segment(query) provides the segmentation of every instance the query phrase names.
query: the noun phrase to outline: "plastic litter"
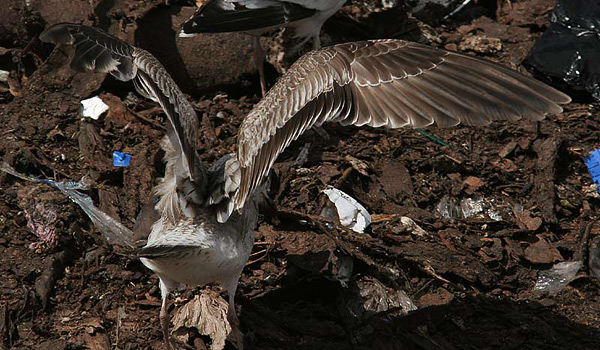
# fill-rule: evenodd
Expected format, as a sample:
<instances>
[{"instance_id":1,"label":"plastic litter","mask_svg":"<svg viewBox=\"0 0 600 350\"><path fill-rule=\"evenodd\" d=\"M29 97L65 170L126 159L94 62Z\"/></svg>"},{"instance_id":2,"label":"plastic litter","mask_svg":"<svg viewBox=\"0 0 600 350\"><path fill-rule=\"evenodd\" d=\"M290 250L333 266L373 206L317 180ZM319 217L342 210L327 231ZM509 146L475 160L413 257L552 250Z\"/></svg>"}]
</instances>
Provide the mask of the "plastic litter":
<instances>
[{"instance_id":1,"label":"plastic litter","mask_svg":"<svg viewBox=\"0 0 600 350\"><path fill-rule=\"evenodd\" d=\"M584 264L580 261L574 261L570 262L563 262L555 264L550 270L542 271L539 273L537 282L533 290L542 291L546 291L551 294L557 294L566 287L569 283L575 279L577 273Z\"/></svg>"},{"instance_id":2,"label":"plastic litter","mask_svg":"<svg viewBox=\"0 0 600 350\"><path fill-rule=\"evenodd\" d=\"M535 74L543 76L560 85L566 85L575 90L588 91L595 99L600 100L600 51L600 2L587 0L559 0L554 9L551 18L551 24L529 53L524 62L525 66Z\"/></svg>"},{"instance_id":3,"label":"plastic litter","mask_svg":"<svg viewBox=\"0 0 600 350\"><path fill-rule=\"evenodd\" d=\"M113 154L113 165L117 167L125 167L129 166L131 158L131 154L123 153L118 151L114 151Z\"/></svg>"},{"instance_id":4,"label":"plastic litter","mask_svg":"<svg viewBox=\"0 0 600 350\"><path fill-rule=\"evenodd\" d=\"M367 276L360 276L350 286L344 296L345 301L341 311L348 314L349 317L345 318L348 323L356 325L360 324L380 313L388 311L397 308L397 313L401 315L405 315L412 311L417 310L417 307L407 294L403 290L399 290L387 287L381 282L373 277Z\"/></svg>"},{"instance_id":5,"label":"plastic litter","mask_svg":"<svg viewBox=\"0 0 600 350\"><path fill-rule=\"evenodd\" d=\"M440 201L436 206L435 209L439 216L446 219L453 218L465 218L476 217L486 219L490 219L496 221L500 221L504 220L503 216L498 209L494 199L489 200L475 196L471 198L470 197L457 201L456 199L446 195Z\"/></svg>"},{"instance_id":6,"label":"plastic litter","mask_svg":"<svg viewBox=\"0 0 600 350\"><path fill-rule=\"evenodd\" d=\"M425 130L419 128L415 128L415 131L426 137L432 141L446 147L456 148L452 145L433 135Z\"/></svg>"},{"instance_id":7,"label":"plastic litter","mask_svg":"<svg viewBox=\"0 0 600 350\"><path fill-rule=\"evenodd\" d=\"M353 198L341 191L332 187L326 188L322 192L326 194L331 202L335 205L337 211L337 215L342 225L349 228L358 233L363 233L366 227L370 225L372 221L371 216L365 208Z\"/></svg>"},{"instance_id":8,"label":"plastic litter","mask_svg":"<svg viewBox=\"0 0 600 350\"><path fill-rule=\"evenodd\" d=\"M96 120L105 112L109 110L109 106L104 103L100 97L96 96L89 99L83 100L81 101L82 107L80 110L80 114L85 117L89 117Z\"/></svg>"},{"instance_id":9,"label":"plastic litter","mask_svg":"<svg viewBox=\"0 0 600 350\"><path fill-rule=\"evenodd\" d=\"M8 80L10 73L10 72L4 70L0 70L0 82L6 83Z\"/></svg>"},{"instance_id":10,"label":"plastic litter","mask_svg":"<svg viewBox=\"0 0 600 350\"><path fill-rule=\"evenodd\" d=\"M103 234L109 243L125 247L134 248L132 241L133 232L111 217L96 207L90 197L77 190L89 189L84 180L77 182L58 182L47 179L39 179L21 174L5 163L0 163L0 170L8 173L25 181L48 184L57 188L70 199L81 207L101 233Z\"/></svg>"},{"instance_id":11,"label":"plastic litter","mask_svg":"<svg viewBox=\"0 0 600 350\"><path fill-rule=\"evenodd\" d=\"M584 158L584 161L592 178L592 179L597 186L600 186L600 149L595 149L591 154Z\"/></svg>"}]
</instances>

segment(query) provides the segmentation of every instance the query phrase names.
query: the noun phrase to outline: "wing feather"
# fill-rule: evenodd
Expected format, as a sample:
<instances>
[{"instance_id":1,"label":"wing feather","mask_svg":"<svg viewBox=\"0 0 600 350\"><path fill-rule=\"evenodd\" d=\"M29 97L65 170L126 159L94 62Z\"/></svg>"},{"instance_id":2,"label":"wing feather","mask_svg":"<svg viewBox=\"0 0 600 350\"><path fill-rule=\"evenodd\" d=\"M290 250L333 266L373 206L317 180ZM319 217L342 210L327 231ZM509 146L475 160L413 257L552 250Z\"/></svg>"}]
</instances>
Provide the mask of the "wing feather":
<instances>
[{"instance_id":1,"label":"wing feather","mask_svg":"<svg viewBox=\"0 0 600 350\"><path fill-rule=\"evenodd\" d=\"M199 33L216 33L246 31L268 28L284 25L310 17L316 13L316 9L285 1L264 1L256 2L240 0L210 0L201 6L191 18L182 25L182 35L191 35Z\"/></svg>"},{"instance_id":2,"label":"wing feather","mask_svg":"<svg viewBox=\"0 0 600 350\"><path fill-rule=\"evenodd\" d=\"M198 134L198 121L195 111L161 63L147 51L130 45L96 28L74 24L63 23L51 26L39 36L42 41L75 46L75 53L70 66L79 71L91 70L108 73L123 81L132 80L137 91L142 95L159 103L168 117L172 130L168 135L172 147L167 150L167 175L160 190L162 197L157 207L165 209L161 213L172 217L177 200L182 211L192 202L201 203L204 199L207 173L196 154L196 142ZM172 192L178 190L189 196L175 196Z\"/></svg>"},{"instance_id":3,"label":"wing feather","mask_svg":"<svg viewBox=\"0 0 600 350\"><path fill-rule=\"evenodd\" d=\"M451 126L461 123L469 125L486 125L495 120L542 119L546 114L562 112L560 105L571 101L568 96L544 84L498 64L470 56L399 40L380 40L342 44L311 52L299 59L247 116L239 131L237 152L239 188L229 188L232 205L226 206L233 210L242 208L247 198L261 182L280 153L306 130L327 121L350 125L397 128L406 126L423 127L430 125Z\"/></svg>"}]
</instances>

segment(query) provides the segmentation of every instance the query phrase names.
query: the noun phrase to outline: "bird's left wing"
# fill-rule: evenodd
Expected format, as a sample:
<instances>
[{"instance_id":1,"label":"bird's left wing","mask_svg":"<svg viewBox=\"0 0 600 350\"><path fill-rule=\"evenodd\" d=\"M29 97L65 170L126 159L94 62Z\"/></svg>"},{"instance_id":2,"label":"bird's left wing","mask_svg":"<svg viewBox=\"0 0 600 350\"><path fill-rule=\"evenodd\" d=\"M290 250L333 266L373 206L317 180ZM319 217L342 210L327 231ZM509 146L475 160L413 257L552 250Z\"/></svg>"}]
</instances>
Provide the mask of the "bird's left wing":
<instances>
[{"instance_id":1,"label":"bird's left wing","mask_svg":"<svg viewBox=\"0 0 600 350\"><path fill-rule=\"evenodd\" d=\"M187 186L182 196L169 196L178 199L183 212L190 197L196 197L189 201L200 202L201 192L197 190L206 185L206 172L195 151L198 132L198 122L196 114L193 108L166 70L156 58L146 51L128 44L96 28L82 25L64 23L51 26L39 36L42 41L56 44L75 45L75 53L71 63L72 68L79 71L91 70L98 72L110 73L118 79L124 81L133 80L136 90L145 96L159 103L167 115L172 127L169 138L175 156L170 160L172 173L179 185L183 182L195 184L192 186Z\"/></svg>"}]
</instances>

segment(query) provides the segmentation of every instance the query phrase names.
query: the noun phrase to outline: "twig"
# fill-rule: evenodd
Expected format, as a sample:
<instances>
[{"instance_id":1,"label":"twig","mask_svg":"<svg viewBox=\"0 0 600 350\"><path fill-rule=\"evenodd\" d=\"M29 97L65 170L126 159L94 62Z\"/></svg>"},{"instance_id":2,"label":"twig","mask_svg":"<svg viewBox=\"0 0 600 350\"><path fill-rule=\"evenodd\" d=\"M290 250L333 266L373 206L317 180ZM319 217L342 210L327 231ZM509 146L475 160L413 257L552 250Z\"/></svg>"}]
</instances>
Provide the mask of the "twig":
<instances>
[{"instance_id":1,"label":"twig","mask_svg":"<svg viewBox=\"0 0 600 350\"><path fill-rule=\"evenodd\" d=\"M166 128L164 126L152 119L148 118L137 112L136 112L129 108L126 109L131 113L137 118L141 119L141 120L146 122L157 128L162 130L166 130Z\"/></svg>"}]
</instances>

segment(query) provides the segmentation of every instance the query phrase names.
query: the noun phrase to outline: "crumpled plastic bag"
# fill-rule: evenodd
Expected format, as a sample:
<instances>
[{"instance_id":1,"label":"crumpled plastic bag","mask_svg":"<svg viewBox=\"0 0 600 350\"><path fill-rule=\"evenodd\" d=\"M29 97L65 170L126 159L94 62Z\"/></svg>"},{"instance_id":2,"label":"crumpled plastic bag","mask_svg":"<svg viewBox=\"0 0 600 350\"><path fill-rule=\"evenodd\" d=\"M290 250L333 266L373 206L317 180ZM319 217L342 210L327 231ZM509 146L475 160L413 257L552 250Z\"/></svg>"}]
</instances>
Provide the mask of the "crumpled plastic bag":
<instances>
[{"instance_id":1,"label":"crumpled plastic bag","mask_svg":"<svg viewBox=\"0 0 600 350\"><path fill-rule=\"evenodd\" d=\"M405 315L412 311L417 310L417 307L407 294L402 290L397 290L386 286L381 282L375 278L370 276L359 276L344 293L344 300L340 303L341 313L346 316L344 321L354 327L363 323L370 318L379 313L386 312L396 308L398 314Z\"/></svg>"},{"instance_id":2,"label":"crumpled plastic bag","mask_svg":"<svg viewBox=\"0 0 600 350\"><path fill-rule=\"evenodd\" d=\"M600 100L600 52L600 1L594 0L559 0L552 13L550 26L531 50L523 63L527 69L536 75L542 76L560 86L565 85L574 90L586 91L592 95L595 99Z\"/></svg>"},{"instance_id":3,"label":"crumpled plastic bag","mask_svg":"<svg viewBox=\"0 0 600 350\"><path fill-rule=\"evenodd\" d=\"M541 291L545 291L553 295L557 294L561 291L572 281L576 278L577 273L584 264L580 261L573 261L571 262L561 262L556 264L549 270L542 271L539 273L538 280L534 288L536 290Z\"/></svg>"}]
</instances>

